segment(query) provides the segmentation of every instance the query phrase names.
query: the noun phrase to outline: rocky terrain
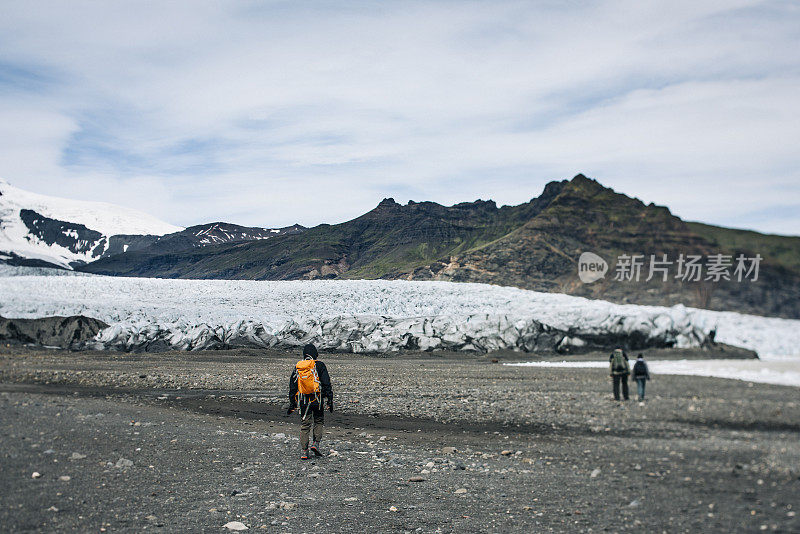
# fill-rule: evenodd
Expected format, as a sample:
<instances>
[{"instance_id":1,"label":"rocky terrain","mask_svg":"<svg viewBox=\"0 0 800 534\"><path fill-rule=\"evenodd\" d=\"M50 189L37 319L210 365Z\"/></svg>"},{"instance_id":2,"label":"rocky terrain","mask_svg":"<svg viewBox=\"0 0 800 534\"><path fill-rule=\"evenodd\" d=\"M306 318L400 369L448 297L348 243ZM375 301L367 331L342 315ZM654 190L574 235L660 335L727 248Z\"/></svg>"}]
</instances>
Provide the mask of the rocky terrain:
<instances>
[{"instance_id":1,"label":"rocky terrain","mask_svg":"<svg viewBox=\"0 0 800 534\"><path fill-rule=\"evenodd\" d=\"M3 489L0 493L0 522L12 530L133 532L147 530L227 531L240 525L266 532L353 531L443 532L620 531L694 532L795 531L800 527L796 514L800 458L800 400L796 389L706 378L658 376L650 383L647 403L614 403L605 371L516 368L493 364L491 358L418 355L392 359L323 354L334 381L337 411L326 415L325 457L302 463L298 458L297 417L285 415L287 377L296 356L286 352L236 351L146 355L6 349L0 353L0 386Z\"/></svg>"},{"instance_id":2,"label":"rocky terrain","mask_svg":"<svg viewBox=\"0 0 800 534\"><path fill-rule=\"evenodd\" d=\"M27 344L68 349L79 349L85 347L86 342L94 338L101 330L106 329L108 325L96 319L82 316L62 317L51 317L32 319L7 319L0 316L0 343L7 344Z\"/></svg>"}]
</instances>

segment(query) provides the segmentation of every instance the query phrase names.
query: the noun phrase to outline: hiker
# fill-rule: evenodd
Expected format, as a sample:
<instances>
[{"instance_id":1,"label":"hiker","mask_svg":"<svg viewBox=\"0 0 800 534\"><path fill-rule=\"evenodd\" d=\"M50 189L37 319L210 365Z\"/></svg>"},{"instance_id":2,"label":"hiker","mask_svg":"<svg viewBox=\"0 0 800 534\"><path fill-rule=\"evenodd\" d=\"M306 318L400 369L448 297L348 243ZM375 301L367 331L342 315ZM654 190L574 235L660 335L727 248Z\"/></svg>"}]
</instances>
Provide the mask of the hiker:
<instances>
[{"instance_id":1,"label":"hiker","mask_svg":"<svg viewBox=\"0 0 800 534\"><path fill-rule=\"evenodd\" d=\"M325 364L317 360L318 352L314 344L307 344L303 349L303 359L297 363L290 376L289 395L290 406L287 411L287 416L298 408L302 419L300 433L301 459L306 460L309 456L309 434L313 431L313 442L310 449L316 456L323 456L318 447L323 434L324 416L323 400L327 399L328 408L331 414L334 410L333 405L333 393L329 375Z\"/></svg>"},{"instance_id":2,"label":"hiker","mask_svg":"<svg viewBox=\"0 0 800 534\"><path fill-rule=\"evenodd\" d=\"M639 401L644 401L646 381L650 380L649 369L641 353L638 355L632 371L633 378L636 382Z\"/></svg>"},{"instance_id":3,"label":"hiker","mask_svg":"<svg viewBox=\"0 0 800 534\"><path fill-rule=\"evenodd\" d=\"M609 359L610 365L610 375L613 380L613 394L616 401L620 401L620 383L622 386L622 392L625 400L629 400L628 377L630 373L628 358L622 349L618 348L614 350Z\"/></svg>"}]
</instances>

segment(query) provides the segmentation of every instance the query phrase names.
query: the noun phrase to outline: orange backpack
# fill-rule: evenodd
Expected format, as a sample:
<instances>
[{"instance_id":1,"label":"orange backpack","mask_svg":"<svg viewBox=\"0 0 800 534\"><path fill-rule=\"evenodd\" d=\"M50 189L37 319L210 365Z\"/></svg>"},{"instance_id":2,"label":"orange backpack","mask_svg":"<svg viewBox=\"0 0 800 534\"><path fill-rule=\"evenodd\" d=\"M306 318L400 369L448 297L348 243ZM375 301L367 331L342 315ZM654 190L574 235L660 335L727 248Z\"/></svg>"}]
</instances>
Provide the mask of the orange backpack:
<instances>
[{"instance_id":1,"label":"orange backpack","mask_svg":"<svg viewBox=\"0 0 800 534\"><path fill-rule=\"evenodd\" d=\"M315 360L301 360L296 364L298 395L304 396L311 395L318 397L321 391L321 386L317 372Z\"/></svg>"}]
</instances>

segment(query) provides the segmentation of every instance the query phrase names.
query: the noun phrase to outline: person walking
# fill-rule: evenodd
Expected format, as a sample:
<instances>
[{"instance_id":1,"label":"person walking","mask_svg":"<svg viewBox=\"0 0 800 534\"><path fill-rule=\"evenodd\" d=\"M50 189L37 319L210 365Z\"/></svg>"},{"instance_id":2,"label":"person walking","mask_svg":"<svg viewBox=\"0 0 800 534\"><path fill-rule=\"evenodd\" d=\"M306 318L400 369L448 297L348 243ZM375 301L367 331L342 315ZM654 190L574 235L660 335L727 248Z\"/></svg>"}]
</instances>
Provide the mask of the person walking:
<instances>
[{"instance_id":1,"label":"person walking","mask_svg":"<svg viewBox=\"0 0 800 534\"><path fill-rule=\"evenodd\" d=\"M307 344L303 349L303 359L298 362L290 375L289 394L290 405L287 411L287 416L299 408L301 419L300 435L301 459L305 460L309 458L309 450L317 456L322 456L319 445L323 435L324 423L324 411L323 402L326 398L329 411L333 414L333 391L327 367L323 362L318 360L318 352L314 344ZM309 435L313 434L313 442L309 448Z\"/></svg>"},{"instance_id":2,"label":"person walking","mask_svg":"<svg viewBox=\"0 0 800 534\"><path fill-rule=\"evenodd\" d=\"M641 353L638 355L632 371L633 378L637 384L638 401L644 401L645 395L645 389L646 383L650 378L648 367Z\"/></svg>"},{"instance_id":3,"label":"person walking","mask_svg":"<svg viewBox=\"0 0 800 534\"><path fill-rule=\"evenodd\" d=\"M625 400L629 400L628 377L630 373L628 358L622 349L619 348L614 350L609 359L610 365L610 375L613 381L613 394L616 401L620 401L620 384L622 387L622 393Z\"/></svg>"}]
</instances>

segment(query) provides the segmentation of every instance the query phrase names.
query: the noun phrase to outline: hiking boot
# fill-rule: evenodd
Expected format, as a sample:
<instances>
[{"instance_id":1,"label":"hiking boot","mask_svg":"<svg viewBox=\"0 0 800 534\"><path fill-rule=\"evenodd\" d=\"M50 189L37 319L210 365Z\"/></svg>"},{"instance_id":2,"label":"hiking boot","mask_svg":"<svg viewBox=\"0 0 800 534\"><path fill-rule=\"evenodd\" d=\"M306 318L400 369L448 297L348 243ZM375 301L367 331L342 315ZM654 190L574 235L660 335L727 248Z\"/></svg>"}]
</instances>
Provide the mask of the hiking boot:
<instances>
[{"instance_id":1,"label":"hiking boot","mask_svg":"<svg viewBox=\"0 0 800 534\"><path fill-rule=\"evenodd\" d=\"M310 447L310 451L314 453L317 457L319 457L323 456L323 455L319 450L317 445L313 445Z\"/></svg>"},{"instance_id":2,"label":"hiking boot","mask_svg":"<svg viewBox=\"0 0 800 534\"><path fill-rule=\"evenodd\" d=\"M303 450L303 451L300 458L302 459L300 460L305 460L309 459L308 450Z\"/></svg>"}]
</instances>

